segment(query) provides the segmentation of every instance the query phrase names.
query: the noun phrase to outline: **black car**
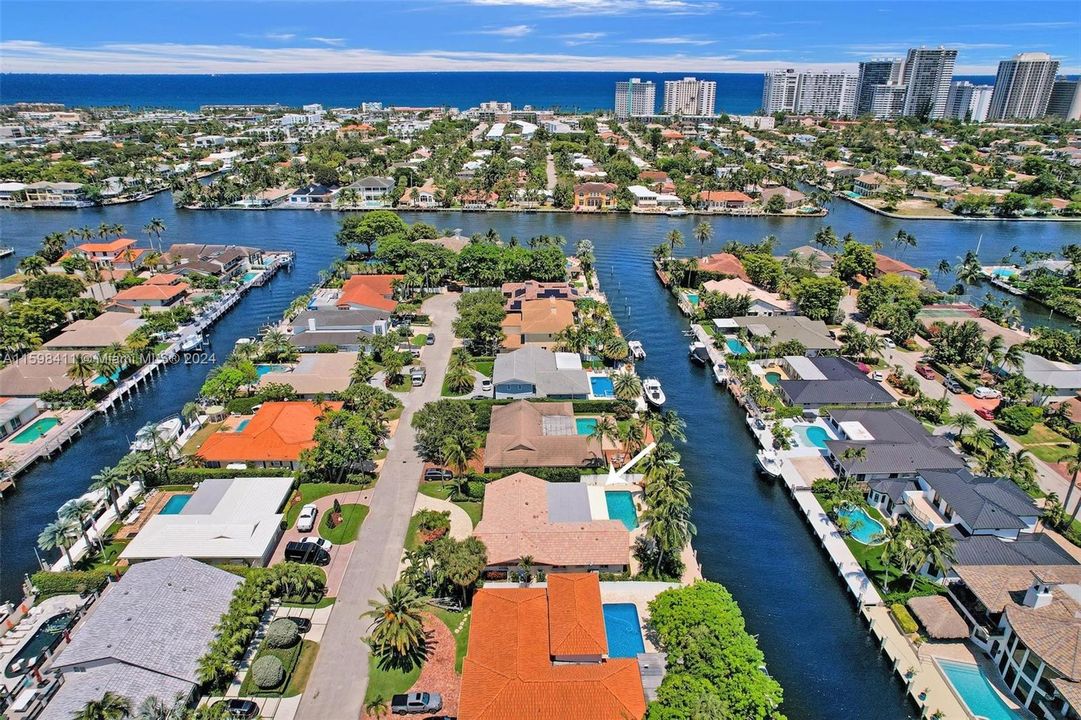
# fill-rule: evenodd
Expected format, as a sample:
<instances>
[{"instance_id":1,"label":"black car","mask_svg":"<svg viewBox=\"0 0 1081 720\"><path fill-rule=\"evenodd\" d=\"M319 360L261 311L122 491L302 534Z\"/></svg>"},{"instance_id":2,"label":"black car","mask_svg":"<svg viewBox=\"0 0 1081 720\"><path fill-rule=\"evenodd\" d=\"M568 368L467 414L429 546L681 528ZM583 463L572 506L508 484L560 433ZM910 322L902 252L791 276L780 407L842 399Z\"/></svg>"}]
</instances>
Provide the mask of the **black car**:
<instances>
[{"instance_id":1,"label":"black car","mask_svg":"<svg viewBox=\"0 0 1081 720\"><path fill-rule=\"evenodd\" d=\"M433 332L429 332L426 337L426 345L434 345L435 341L435 336Z\"/></svg>"},{"instance_id":2,"label":"black car","mask_svg":"<svg viewBox=\"0 0 1081 720\"><path fill-rule=\"evenodd\" d=\"M424 471L424 481L445 481L453 478L453 473L449 470L438 468L430 468Z\"/></svg>"},{"instance_id":3,"label":"black car","mask_svg":"<svg viewBox=\"0 0 1081 720\"><path fill-rule=\"evenodd\" d=\"M996 432L992 431L991 434L991 438L994 449L1009 449L1008 445L1004 438Z\"/></svg>"},{"instance_id":4,"label":"black car","mask_svg":"<svg viewBox=\"0 0 1081 720\"><path fill-rule=\"evenodd\" d=\"M234 698L224 700L214 704L215 708L220 707L224 707L228 717L249 720L259 717L260 708L254 701Z\"/></svg>"},{"instance_id":5,"label":"black car","mask_svg":"<svg viewBox=\"0 0 1081 720\"><path fill-rule=\"evenodd\" d=\"M287 543L284 553L284 560L291 562L295 562L304 564L325 565L330 562L330 557L326 550L313 543L309 543L296 541L292 541Z\"/></svg>"},{"instance_id":6,"label":"black car","mask_svg":"<svg viewBox=\"0 0 1081 720\"><path fill-rule=\"evenodd\" d=\"M299 633L302 635L306 634L311 628L312 623L310 619L300 617L288 616L288 619L296 625Z\"/></svg>"}]
</instances>

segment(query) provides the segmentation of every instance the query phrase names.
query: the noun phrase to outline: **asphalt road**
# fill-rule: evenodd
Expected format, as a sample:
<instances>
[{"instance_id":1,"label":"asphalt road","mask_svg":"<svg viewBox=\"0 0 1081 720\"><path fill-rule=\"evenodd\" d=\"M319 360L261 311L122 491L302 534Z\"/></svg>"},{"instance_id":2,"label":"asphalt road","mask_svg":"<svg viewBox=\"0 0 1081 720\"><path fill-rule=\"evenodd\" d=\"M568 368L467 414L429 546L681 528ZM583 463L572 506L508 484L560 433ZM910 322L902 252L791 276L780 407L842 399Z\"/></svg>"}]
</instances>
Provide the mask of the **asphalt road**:
<instances>
[{"instance_id":1,"label":"asphalt road","mask_svg":"<svg viewBox=\"0 0 1081 720\"><path fill-rule=\"evenodd\" d=\"M361 615L370 609L369 601L381 598L378 589L395 582L408 525L416 499L423 463L414 451L415 433L410 424L414 413L426 403L439 399L454 339L451 326L458 294L440 294L426 301L422 309L431 317L437 343L423 349L421 359L428 372L425 384L412 390L404 399L405 408L395 435L388 443L389 451L374 490L370 512L361 528L356 546L345 572L340 591L321 641L318 655L296 716L297 720L357 719L361 716L368 679L369 648L363 639L369 633L370 621Z\"/></svg>"}]
</instances>

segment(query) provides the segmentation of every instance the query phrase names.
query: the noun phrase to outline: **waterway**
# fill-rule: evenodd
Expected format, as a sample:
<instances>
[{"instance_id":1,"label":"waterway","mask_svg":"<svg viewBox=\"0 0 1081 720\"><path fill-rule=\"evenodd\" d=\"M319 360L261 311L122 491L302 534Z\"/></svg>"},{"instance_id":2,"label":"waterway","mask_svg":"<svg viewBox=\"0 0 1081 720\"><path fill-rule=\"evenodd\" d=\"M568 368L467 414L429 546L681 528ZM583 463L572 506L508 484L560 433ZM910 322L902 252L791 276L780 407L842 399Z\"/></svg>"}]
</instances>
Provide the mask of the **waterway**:
<instances>
[{"instance_id":1,"label":"waterway","mask_svg":"<svg viewBox=\"0 0 1081 720\"><path fill-rule=\"evenodd\" d=\"M672 406L688 421L688 443L682 450L685 467L695 486L694 519L699 531L695 543L706 577L724 583L735 596L767 656L770 671L786 687L785 709L793 719L823 720L841 717L899 720L915 714L855 612L835 573L782 488L759 479L754 472L754 446L737 405L713 385L710 375L686 361L686 323L653 275L649 251L674 227L689 237L697 218L488 213L424 213L404 216L468 234L494 228L505 239L560 234L571 242L587 237L595 243L600 281L627 336L644 342L649 356L640 370L661 380ZM154 216L166 221L165 242L235 243L297 251L296 267L250 293L209 333L214 353L222 362L238 337L251 335L318 280L318 273L341 251L333 243L337 214L305 211L211 212L175 210L167 193L143 203L77 211L10 211L0 214L0 244L16 246L19 258L34 250L45 233L104 222L123 224L132 236ZM93 472L118 460L141 425L175 412L196 393L211 365L174 365L114 413L94 421L74 445L53 461L41 463L20 479L18 491L0 503L0 598L16 598L23 573L35 569L34 538L65 500L86 490ZM1058 223L895 221L837 201L826 219L711 218L715 236L706 253L728 240L754 241L771 234L779 238L779 252L809 242L818 226L831 223L839 236L851 232L862 241L889 240L901 226L916 235L920 245L901 256L910 264L934 268L943 257L953 262L982 239L981 258L995 261L1016 245L1030 250L1055 250L1065 243L1081 241L1080 226ZM1047 313L1037 306L1023 307L1026 324L1039 323ZM11 272L18 258L0 261L0 272ZM697 246L684 248L685 255L699 252Z\"/></svg>"}]
</instances>

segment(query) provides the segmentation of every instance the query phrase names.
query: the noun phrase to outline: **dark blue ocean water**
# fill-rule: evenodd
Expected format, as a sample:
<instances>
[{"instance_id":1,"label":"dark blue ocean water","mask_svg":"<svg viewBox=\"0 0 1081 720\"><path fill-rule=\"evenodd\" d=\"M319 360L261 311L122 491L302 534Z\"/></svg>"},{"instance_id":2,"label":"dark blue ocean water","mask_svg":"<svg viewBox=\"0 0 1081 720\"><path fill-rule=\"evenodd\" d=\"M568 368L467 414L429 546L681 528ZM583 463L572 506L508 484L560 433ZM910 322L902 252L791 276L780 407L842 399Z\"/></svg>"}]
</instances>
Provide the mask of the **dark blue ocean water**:
<instances>
[{"instance_id":1,"label":"dark blue ocean water","mask_svg":"<svg viewBox=\"0 0 1081 720\"><path fill-rule=\"evenodd\" d=\"M516 109L528 103L538 108L588 111L613 108L615 81L627 79L631 74L606 72L467 72L459 73L349 73L213 75L92 75L0 74L0 102L59 102L69 106L101 106L164 107L194 110L203 104L276 103L294 107L309 103L321 103L328 107L354 107L365 101L380 101L387 105L448 106L465 109L487 100L510 101ZM717 110L732 113L751 113L761 106L762 74L704 74L696 77L717 81ZM656 102L662 105L664 80L679 79L681 74L642 73L632 74L657 84ZM979 83L993 83L994 77L957 77Z\"/></svg>"}]
</instances>

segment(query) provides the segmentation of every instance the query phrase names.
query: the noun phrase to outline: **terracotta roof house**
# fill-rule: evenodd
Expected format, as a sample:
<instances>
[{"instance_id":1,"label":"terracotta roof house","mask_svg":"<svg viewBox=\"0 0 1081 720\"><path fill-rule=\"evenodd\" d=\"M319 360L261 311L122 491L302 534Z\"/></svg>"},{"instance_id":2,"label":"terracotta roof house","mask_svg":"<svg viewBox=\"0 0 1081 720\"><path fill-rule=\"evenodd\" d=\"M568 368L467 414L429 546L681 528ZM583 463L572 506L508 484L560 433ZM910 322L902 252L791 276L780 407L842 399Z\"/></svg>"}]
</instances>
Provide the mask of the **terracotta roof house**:
<instances>
[{"instance_id":1,"label":"terracotta roof house","mask_svg":"<svg viewBox=\"0 0 1081 720\"><path fill-rule=\"evenodd\" d=\"M35 397L44 392L52 390L62 392L80 383L68 377L66 373L78 355L89 355L90 353L45 350L32 352L22 356L0 369L0 387L5 396L20 397Z\"/></svg>"},{"instance_id":2,"label":"terracotta roof house","mask_svg":"<svg viewBox=\"0 0 1081 720\"><path fill-rule=\"evenodd\" d=\"M897 274L909 277L918 280L922 280L923 276L920 270L899 260L879 253L875 253L875 275L878 277L888 274Z\"/></svg>"},{"instance_id":3,"label":"terracotta roof house","mask_svg":"<svg viewBox=\"0 0 1081 720\"><path fill-rule=\"evenodd\" d=\"M600 442L588 436L577 434L572 404L568 402L554 402L532 403L521 400L507 405L497 405L492 408L490 427L485 446L484 462L487 469L542 467L575 467L598 466L604 463L604 457Z\"/></svg>"},{"instance_id":4,"label":"terracotta roof house","mask_svg":"<svg viewBox=\"0 0 1081 720\"><path fill-rule=\"evenodd\" d=\"M284 467L298 469L301 452L315 445L314 432L319 420L325 411L342 409L344 403L336 402L284 401L286 402L265 402L254 415L232 430L219 430L208 437L196 453L196 457L210 467L219 467L232 463L243 463L256 467Z\"/></svg>"},{"instance_id":5,"label":"terracotta roof house","mask_svg":"<svg viewBox=\"0 0 1081 720\"><path fill-rule=\"evenodd\" d=\"M589 718L593 720L640 720L645 714L646 704L641 675L636 658L608 658L608 647L598 579L595 574L558 574L550 576L546 588L483 588L475 595L468 649L463 666L458 720L511 720L524 717L533 720L562 720L570 718Z\"/></svg>"},{"instance_id":6,"label":"terracotta roof house","mask_svg":"<svg viewBox=\"0 0 1081 720\"><path fill-rule=\"evenodd\" d=\"M574 195L574 204L573 209L577 211L584 210L601 210L612 209L617 206L616 191L618 186L613 183L599 182L586 182L575 185L573 189Z\"/></svg>"},{"instance_id":7,"label":"terracotta roof house","mask_svg":"<svg viewBox=\"0 0 1081 720\"><path fill-rule=\"evenodd\" d=\"M792 301L781 298L778 294L767 291L739 278L730 278L721 280L710 280L703 283L703 290L710 292L715 292L733 297L746 294L752 300L747 315L754 316L791 315L797 312L796 304Z\"/></svg>"},{"instance_id":8,"label":"terracotta roof house","mask_svg":"<svg viewBox=\"0 0 1081 720\"><path fill-rule=\"evenodd\" d=\"M550 483L534 476L519 472L487 484L485 496L485 514L473 534L487 546L488 570L512 571L523 557L532 556L534 564L550 572L581 572L585 571L622 572L628 567L630 542L628 529L621 520L608 519L603 487L574 483Z\"/></svg>"},{"instance_id":9,"label":"terracotta roof house","mask_svg":"<svg viewBox=\"0 0 1081 720\"><path fill-rule=\"evenodd\" d=\"M694 204L702 209L709 210L737 209L749 207L754 201L751 197L741 192L735 191L728 191L711 190L698 192L693 198Z\"/></svg>"},{"instance_id":10,"label":"terracotta roof house","mask_svg":"<svg viewBox=\"0 0 1081 720\"><path fill-rule=\"evenodd\" d=\"M535 343L546 349L555 343L556 336L564 329L575 324L575 306L572 300L548 299L528 300L522 302L520 311L508 313L501 326L505 337L503 345L507 349L515 349L529 343Z\"/></svg>"},{"instance_id":11,"label":"terracotta roof house","mask_svg":"<svg viewBox=\"0 0 1081 720\"><path fill-rule=\"evenodd\" d=\"M44 349L85 350L94 350L106 347L114 343L122 343L147 321L125 312L106 312L92 319L82 319L68 325L64 332L44 344Z\"/></svg>"},{"instance_id":12,"label":"terracotta roof house","mask_svg":"<svg viewBox=\"0 0 1081 720\"><path fill-rule=\"evenodd\" d=\"M138 266L146 253L146 249L134 247L137 240L125 238L119 238L110 242L86 243L75 246L72 254L81 255L101 268L132 269Z\"/></svg>"},{"instance_id":13,"label":"terracotta roof house","mask_svg":"<svg viewBox=\"0 0 1081 720\"><path fill-rule=\"evenodd\" d=\"M150 282L130 287L120 291L110 299L113 304L120 305L131 308L154 307L170 307L184 299L187 295L189 287L188 283L168 284L151 284Z\"/></svg>"},{"instance_id":14,"label":"terracotta roof house","mask_svg":"<svg viewBox=\"0 0 1081 720\"><path fill-rule=\"evenodd\" d=\"M715 273L736 277L746 282L749 282L749 278L740 259L731 253L722 252L710 255L698 260L699 271Z\"/></svg>"},{"instance_id":15,"label":"terracotta roof house","mask_svg":"<svg viewBox=\"0 0 1081 720\"><path fill-rule=\"evenodd\" d=\"M761 191L759 200L763 206L774 196L780 196L784 203L785 209L793 209L805 204L807 197L804 193L780 185L779 187L767 188Z\"/></svg>"},{"instance_id":16,"label":"terracotta roof house","mask_svg":"<svg viewBox=\"0 0 1081 720\"><path fill-rule=\"evenodd\" d=\"M564 282L541 282L533 280L528 280L524 282L510 282L502 284L501 291L507 302L504 308L509 312L521 311L522 303L526 301L549 299L576 300L579 296L577 289L568 283Z\"/></svg>"},{"instance_id":17,"label":"terracotta roof house","mask_svg":"<svg viewBox=\"0 0 1081 720\"><path fill-rule=\"evenodd\" d=\"M399 201L399 205L421 208L431 208L440 206L438 195L442 189L434 183L433 179L429 178L419 187L408 188L403 193Z\"/></svg>"},{"instance_id":18,"label":"terracotta roof house","mask_svg":"<svg viewBox=\"0 0 1081 720\"><path fill-rule=\"evenodd\" d=\"M393 283L405 276L389 274L377 275L353 275L344 283L336 307L343 309L361 309L368 308L392 312L397 306L397 302L394 298Z\"/></svg>"}]
</instances>

